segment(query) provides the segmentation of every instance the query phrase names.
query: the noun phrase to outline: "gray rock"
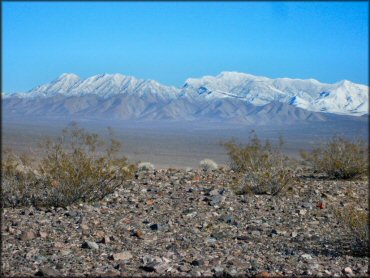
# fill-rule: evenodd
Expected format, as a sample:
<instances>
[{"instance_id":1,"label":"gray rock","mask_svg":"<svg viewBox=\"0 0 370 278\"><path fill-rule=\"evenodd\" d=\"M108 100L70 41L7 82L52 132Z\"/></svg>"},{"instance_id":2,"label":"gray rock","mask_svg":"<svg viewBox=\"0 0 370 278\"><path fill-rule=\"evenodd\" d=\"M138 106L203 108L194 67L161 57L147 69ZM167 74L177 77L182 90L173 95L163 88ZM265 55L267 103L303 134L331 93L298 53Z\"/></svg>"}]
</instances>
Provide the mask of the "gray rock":
<instances>
[{"instance_id":1,"label":"gray rock","mask_svg":"<svg viewBox=\"0 0 370 278\"><path fill-rule=\"evenodd\" d=\"M99 247L97 243L90 241L85 241L82 245L81 247L84 248L92 249L97 250L99 249Z\"/></svg>"},{"instance_id":2,"label":"gray rock","mask_svg":"<svg viewBox=\"0 0 370 278\"><path fill-rule=\"evenodd\" d=\"M37 273L35 274L36 276L51 277L59 277L63 275L58 271L57 270L50 267L44 266L46 267L41 267Z\"/></svg>"},{"instance_id":3,"label":"gray rock","mask_svg":"<svg viewBox=\"0 0 370 278\"><path fill-rule=\"evenodd\" d=\"M131 253L127 251L123 251L125 252L117 253L113 254L112 257L114 261L127 260L131 259L133 257Z\"/></svg>"},{"instance_id":4,"label":"gray rock","mask_svg":"<svg viewBox=\"0 0 370 278\"><path fill-rule=\"evenodd\" d=\"M155 272L159 273L163 273L169 268L168 263L164 260L158 257L144 256L142 260L143 260L143 265L140 267L146 271L151 272L155 271Z\"/></svg>"}]
</instances>

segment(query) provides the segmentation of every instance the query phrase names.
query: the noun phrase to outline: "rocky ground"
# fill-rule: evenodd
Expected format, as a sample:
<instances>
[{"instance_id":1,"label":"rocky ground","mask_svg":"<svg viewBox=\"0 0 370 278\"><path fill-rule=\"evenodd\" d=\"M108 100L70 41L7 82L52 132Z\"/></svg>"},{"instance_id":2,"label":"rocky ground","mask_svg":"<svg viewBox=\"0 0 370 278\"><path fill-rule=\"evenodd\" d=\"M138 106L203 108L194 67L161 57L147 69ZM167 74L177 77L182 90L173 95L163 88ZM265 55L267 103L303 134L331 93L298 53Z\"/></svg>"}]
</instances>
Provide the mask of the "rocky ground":
<instances>
[{"instance_id":1,"label":"rocky ground","mask_svg":"<svg viewBox=\"0 0 370 278\"><path fill-rule=\"evenodd\" d=\"M81 204L63 208L40 209L32 208L2 209L2 271L5 276L131 276L249 276L258 275L262 277L303 275L326 276L369 276L368 258L353 250L353 237L335 217L333 209L346 207L350 200L355 201L358 207L367 211L368 180L348 181L327 180L316 176L302 175L286 194L278 196L260 195L236 195L228 186L233 183L234 174L227 170L219 170L208 173L197 170L174 170L169 169L146 173L141 173L133 180L97 204Z\"/></svg>"}]
</instances>

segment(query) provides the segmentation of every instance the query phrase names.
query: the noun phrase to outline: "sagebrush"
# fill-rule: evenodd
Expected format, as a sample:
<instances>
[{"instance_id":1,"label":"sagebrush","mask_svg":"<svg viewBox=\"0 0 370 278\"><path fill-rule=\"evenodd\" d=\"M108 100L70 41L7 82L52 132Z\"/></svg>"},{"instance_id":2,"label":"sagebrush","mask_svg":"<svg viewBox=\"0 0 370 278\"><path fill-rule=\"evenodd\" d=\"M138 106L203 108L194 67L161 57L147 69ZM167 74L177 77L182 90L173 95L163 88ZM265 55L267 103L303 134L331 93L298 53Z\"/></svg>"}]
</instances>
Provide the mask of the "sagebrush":
<instances>
[{"instance_id":1,"label":"sagebrush","mask_svg":"<svg viewBox=\"0 0 370 278\"><path fill-rule=\"evenodd\" d=\"M124 182L132 176L136 166L128 164L127 159L117 155L121 144L113 137L113 131L109 128L109 140L103 140L96 134L90 133L73 122L65 129L60 136L54 139L46 139L41 145L43 156L35 172L27 161L9 152L2 164L3 190L3 206L22 206L26 205L64 207L76 202L89 202L99 200L111 193Z\"/></svg>"}]
</instances>

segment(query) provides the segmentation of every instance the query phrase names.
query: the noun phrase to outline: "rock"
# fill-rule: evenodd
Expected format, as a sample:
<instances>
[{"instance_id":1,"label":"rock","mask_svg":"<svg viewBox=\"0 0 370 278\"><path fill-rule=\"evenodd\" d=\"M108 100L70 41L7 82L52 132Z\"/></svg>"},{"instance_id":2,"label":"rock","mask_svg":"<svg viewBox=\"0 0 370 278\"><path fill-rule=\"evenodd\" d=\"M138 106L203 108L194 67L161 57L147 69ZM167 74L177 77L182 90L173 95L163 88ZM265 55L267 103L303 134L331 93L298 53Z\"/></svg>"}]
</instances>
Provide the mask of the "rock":
<instances>
[{"instance_id":1,"label":"rock","mask_svg":"<svg viewBox=\"0 0 370 278\"><path fill-rule=\"evenodd\" d=\"M84 248L92 249L97 250L99 249L99 247L97 243L90 241L85 241L82 245L81 247Z\"/></svg>"},{"instance_id":2,"label":"rock","mask_svg":"<svg viewBox=\"0 0 370 278\"><path fill-rule=\"evenodd\" d=\"M105 236L101 239L100 243L107 244L111 241L110 238L111 237Z\"/></svg>"},{"instance_id":3,"label":"rock","mask_svg":"<svg viewBox=\"0 0 370 278\"><path fill-rule=\"evenodd\" d=\"M193 260L191 263L192 266L200 266L204 265L204 261L200 259L196 260Z\"/></svg>"},{"instance_id":4,"label":"rock","mask_svg":"<svg viewBox=\"0 0 370 278\"><path fill-rule=\"evenodd\" d=\"M144 235L142 231L140 230L132 230L131 232L131 236L134 236L138 238L143 239L144 237Z\"/></svg>"},{"instance_id":5,"label":"rock","mask_svg":"<svg viewBox=\"0 0 370 278\"><path fill-rule=\"evenodd\" d=\"M152 224L151 226L150 224L150 229L156 231L162 231L166 230L167 226L166 225L156 224Z\"/></svg>"},{"instance_id":6,"label":"rock","mask_svg":"<svg viewBox=\"0 0 370 278\"><path fill-rule=\"evenodd\" d=\"M291 233L291 237L293 237L293 238L297 236L298 234L298 233L294 231Z\"/></svg>"},{"instance_id":7,"label":"rock","mask_svg":"<svg viewBox=\"0 0 370 278\"><path fill-rule=\"evenodd\" d=\"M242 235L240 235L235 238L238 240L245 241L250 240L250 237Z\"/></svg>"},{"instance_id":8,"label":"rock","mask_svg":"<svg viewBox=\"0 0 370 278\"><path fill-rule=\"evenodd\" d=\"M231 215L225 215L221 217L220 216L219 220L224 222L228 224L235 225L237 225L237 222L235 221L233 216Z\"/></svg>"},{"instance_id":9,"label":"rock","mask_svg":"<svg viewBox=\"0 0 370 278\"><path fill-rule=\"evenodd\" d=\"M140 267L146 271L151 272L156 271L154 272L160 273L164 273L169 267L167 263L160 258L158 257L144 256L143 259L143 265Z\"/></svg>"},{"instance_id":10,"label":"rock","mask_svg":"<svg viewBox=\"0 0 370 278\"><path fill-rule=\"evenodd\" d=\"M25 241L31 240L35 238L36 238L36 236L34 232L32 231L28 231L26 232L22 232L20 236L20 240Z\"/></svg>"},{"instance_id":11,"label":"rock","mask_svg":"<svg viewBox=\"0 0 370 278\"><path fill-rule=\"evenodd\" d=\"M41 267L36 273L35 275L37 276L50 277L59 277L63 275L58 271L57 270L50 267Z\"/></svg>"},{"instance_id":12,"label":"rock","mask_svg":"<svg viewBox=\"0 0 370 278\"><path fill-rule=\"evenodd\" d=\"M254 276L257 278L257 277L260 278L273 277L270 275L271 274L265 271L263 271L258 273Z\"/></svg>"},{"instance_id":13,"label":"rock","mask_svg":"<svg viewBox=\"0 0 370 278\"><path fill-rule=\"evenodd\" d=\"M81 224L81 227L80 225L82 232L83 235L88 235L90 234L90 230L88 226L85 224Z\"/></svg>"},{"instance_id":14,"label":"rock","mask_svg":"<svg viewBox=\"0 0 370 278\"><path fill-rule=\"evenodd\" d=\"M64 215L68 217L75 217L79 214L75 211L67 211Z\"/></svg>"},{"instance_id":15,"label":"rock","mask_svg":"<svg viewBox=\"0 0 370 278\"><path fill-rule=\"evenodd\" d=\"M46 232L39 231L38 236L39 234L39 237L43 238L47 238L48 237L48 233Z\"/></svg>"},{"instance_id":16,"label":"rock","mask_svg":"<svg viewBox=\"0 0 370 278\"><path fill-rule=\"evenodd\" d=\"M305 215L307 211L304 209L302 209L298 211L299 214L303 216Z\"/></svg>"},{"instance_id":17,"label":"rock","mask_svg":"<svg viewBox=\"0 0 370 278\"><path fill-rule=\"evenodd\" d=\"M61 242L55 242L54 244L54 248L59 249L66 247L65 246L65 244Z\"/></svg>"},{"instance_id":18,"label":"rock","mask_svg":"<svg viewBox=\"0 0 370 278\"><path fill-rule=\"evenodd\" d=\"M225 271L224 272L224 276L229 277L236 277L241 276L235 268L230 268L232 269L229 269Z\"/></svg>"},{"instance_id":19,"label":"rock","mask_svg":"<svg viewBox=\"0 0 370 278\"><path fill-rule=\"evenodd\" d=\"M343 269L342 272L342 273L346 275L351 276L353 275L353 272L351 268L349 267L347 267Z\"/></svg>"},{"instance_id":20,"label":"rock","mask_svg":"<svg viewBox=\"0 0 370 278\"><path fill-rule=\"evenodd\" d=\"M219 195L219 191L216 189L214 189L210 191L209 194L210 196L214 196Z\"/></svg>"},{"instance_id":21,"label":"rock","mask_svg":"<svg viewBox=\"0 0 370 278\"><path fill-rule=\"evenodd\" d=\"M308 209L312 209L312 204L307 202L304 202L302 205L302 207Z\"/></svg>"},{"instance_id":22,"label":"rock","mask_svg":"<svg viewBox=\"0 0 370 278\"><path fill-rule=\"evenodd\" d=\"M312 259L312 256L308 254L304 254L300 256L305 259L310 260Z\"/></svg>"},{"instance_id":23,"label":"rock","mask_svg":"<svg viewBox=\"0 0 370 278\"><path fill-rule=\"evenodd\" d=\"M225 197L220 195L215 195L217 196L213 196L209 202L209 205L213 206L217 205L221 203L225 200Z\"/></svg>"},{"instance_id":24,"label":"rock","mask_svg":"<svg viewBox=\"0 0 370 278\"><path fill-rule=\"evenodd\" d=\"M317 206L319 209L324 209L326 207L324 203L323 202L319 202L318 201Z\"/></svg>"},{"instance_id":25,"label":"rock","mask_svg":"<svg viewBox=\"0 0 370 278\"><path fill-rule=\"evenodd\" d=\"M121 274L119 270L113 269L111 269L107 271L98 275L100 277L112 277L121 276Z\"/></svg>"},{"instance_id":26,"label":"rock","mask_svg":"<svg viewBox=\"0 0 370 278\"><path fill-rule=\"evenodd\" d=\"M127 251L119 253L117 253L113 254L112 257L114 261L124 260L128 260L132 258L133 257L131 253Z\"/></svg>"},{"instance_id":27,"label":"rock","mask_svg":"<svg viewBox=\"0 0 370 278\"><path fill-rule=\"evenodd\" d=\"M254 230L250 233L254 236L259 237L261 234L261 232L257 230Z\"/></svg>"},{"instance_id":28,"label":"rock","mask_svg":"<svg viewBox=\"0 0 370 278\"><path fill-rule=\"evenodd\" d=\"M214 267L212 271L215 273L216 277L218 277L222 276L224 269L223 267L217 266L218 267Z\"/></svg>"},{"instance_id":29,"label":"rock","mask_svg":"<svg viewBox=\"0 0 370 278\"><path fill-rule=\"evenodd\" d=\"M105 237L105 232L103 231L98 231L94 234L98 237L102 237L101 238Z\"/></svg>"},{"instance_id":30,"label":"rock","mask_svg":"<svg viewBox=\"0 0 370 278\"><path fill-rule=\"evenodd\" d=\"M178 268L179 271L182 272L187 272L191 271L191 268L189 266L185 265L180 265Z\"/></svg>"},{"instance_id":31,"label":"rock","mask_svg":"<svg viewBox=\"0 0 370 278\"><path fill-rule=\"evenodd\" d=\"M146 204L148 205L152 205L156 202L155 201L154 199L150 199L146 201Z\"/></svg>"},{"instance_id":32,"label":"rock","mask_svg":"<svg viewBox=\"0 0 370 278\"><path fill-rule=\"evenodd\" d=\"M278 236L278 231L276 229L272 229L271 234L272 237L276 236L277 234Z\"/></svg>"}]
</instances>

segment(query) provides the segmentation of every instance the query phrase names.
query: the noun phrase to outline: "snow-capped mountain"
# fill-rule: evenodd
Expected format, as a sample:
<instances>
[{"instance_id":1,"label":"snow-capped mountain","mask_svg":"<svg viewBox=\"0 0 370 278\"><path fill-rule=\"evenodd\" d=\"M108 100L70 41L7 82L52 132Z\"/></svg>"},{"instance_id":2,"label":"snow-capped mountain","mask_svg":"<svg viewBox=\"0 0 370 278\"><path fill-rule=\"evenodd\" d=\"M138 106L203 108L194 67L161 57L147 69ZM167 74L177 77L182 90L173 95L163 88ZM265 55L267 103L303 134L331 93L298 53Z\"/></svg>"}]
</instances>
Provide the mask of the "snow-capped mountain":
<instances>
[{"instance_id":1,"label":"snow-capped mountain","mask_svg":"<svg viewBox=\"0 0 370 278\"><path fill-rule=\"evenodd\" d=\"M247 122L266 122L273 121L284 122L325 120L332 114L359 116L368 114L368 87L348 81L343 81L333 84L325 84L313 79L306 80L283 78L272 79L238 72L223 72L216 76L206 76L197 79L193 78L187 80L182 88L163 85L153 80L145 80L119 74L102 74L83 79L74 74L63 74L53 81L35 88L25 93L3 95L3 112L10 114L47 116L55 115L60 116L73 115L81 117L96 117L130 119L160 119L195 120L200 118L207 119L235 120Z\"/></svg>"},{"instance_id":2,"label":"snow-capped mountain","mask_svg":"<svg viewBox=\"0 0 370 278\"><path fill-rule=\"evenodd\" d=\"M92 76L86 79L82 79L77 75L70 73L64 73L56 79L49 83L41 85L23 94L16 94L20 97L49 97L58 95L73 96L81 96L91 94L95 94L106 99L114 95L126 95L135 94L136 96L143 97L153 95L163 99L172 99L176 97L176 93L180 90L174 87L162 85L153 80L149 80L137 79L133 77L120 74L104 74Z\"/></svg>"},{"instance_id":3,"label":"snow-capped mountain","mask_svg":"<svg viewBox=\"0 0 370 278\"><path fill-rule=\"evenodd\" d=\"M237 98L248 102L258 106L267 104L276 101L285 103L311 111L350 115L362 115L368 113L368 98L369 88L364 85L356 84L346 80L333 84L325 84L313 79L306 79L308 80L283 78L271 79L265 77L255 76L248 74L233 72L223 72L216 76L206 76L199 79L188 79L185 84L183 90L184 95L194 98L202 97L207 99L224 98Z\"/></svg>"}]
</instances>

